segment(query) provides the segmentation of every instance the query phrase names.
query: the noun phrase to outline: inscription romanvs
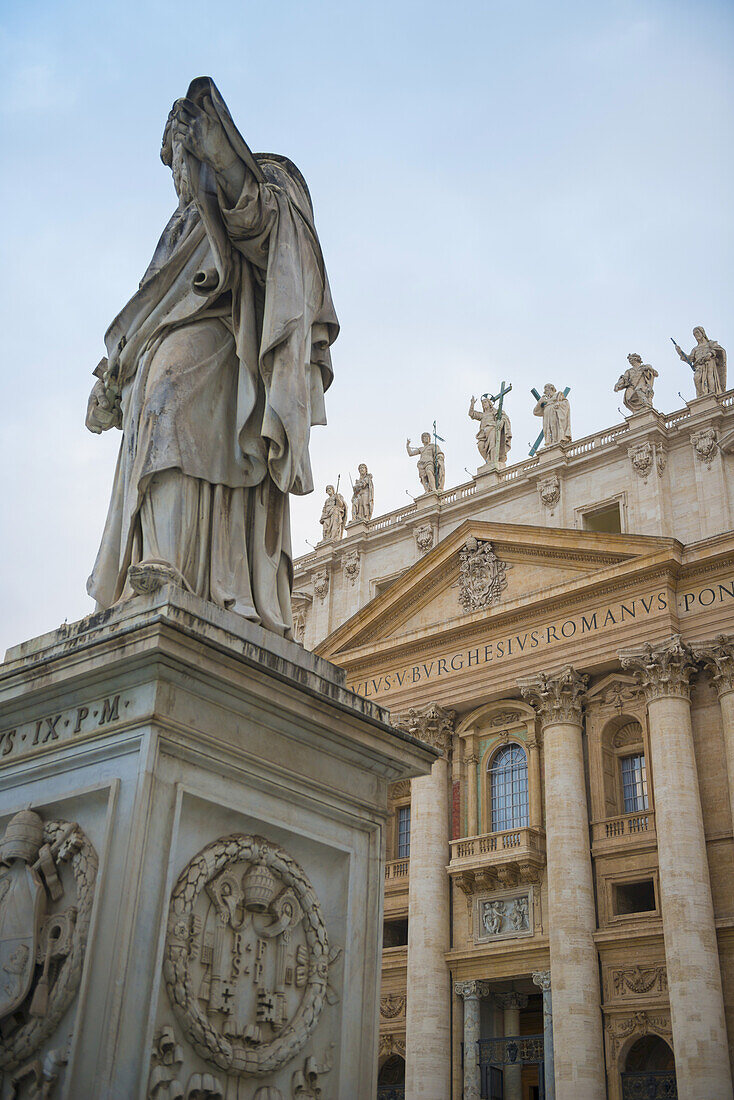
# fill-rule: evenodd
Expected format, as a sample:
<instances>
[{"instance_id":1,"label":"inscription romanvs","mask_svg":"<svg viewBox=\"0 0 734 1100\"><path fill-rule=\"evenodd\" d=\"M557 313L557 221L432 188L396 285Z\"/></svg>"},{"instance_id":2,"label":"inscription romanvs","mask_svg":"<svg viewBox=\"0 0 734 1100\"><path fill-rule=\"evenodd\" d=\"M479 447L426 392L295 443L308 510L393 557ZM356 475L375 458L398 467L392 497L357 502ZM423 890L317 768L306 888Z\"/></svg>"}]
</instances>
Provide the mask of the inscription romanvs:
<instances>
[{"instance_id":1,"label":"inscription romanvs","mask_svg":"<svg viewBox=\"0 0 734 1100\"><path fill-rule=\"evenodd\" d=\"M242 1077L263 1077L298 1055L318 1025L325 1002L334 1003L340 999L330 984L330 969L342 952L330 949L320 903L304 871L287 852L262 837L236 834L214 842L197 855L180 875L171 899L164 970L169 997L183 1029L199 1056L228 1073Z\"/></svg>"},{"instance_id":2,"label":"inscription romanvs","mask_svg":"<svg viewBox=\"0 0 734 1100\"><path fill-rule=\"evenodd\" d=\"M391 691L454 674L490 663L518 657L565 642L573 638L597 633L632 621L645 620L667 613L670 608L669 594L665 588L626 600L604 605L563 620L555 620L518 633L491 637L483 644L452 652L351 684L352 690L366 697L381 696ZM734 600L734 577L695 590L681 593L677 598L678 615L692 614L696 611Z\"/></svg>"}]
</instances>

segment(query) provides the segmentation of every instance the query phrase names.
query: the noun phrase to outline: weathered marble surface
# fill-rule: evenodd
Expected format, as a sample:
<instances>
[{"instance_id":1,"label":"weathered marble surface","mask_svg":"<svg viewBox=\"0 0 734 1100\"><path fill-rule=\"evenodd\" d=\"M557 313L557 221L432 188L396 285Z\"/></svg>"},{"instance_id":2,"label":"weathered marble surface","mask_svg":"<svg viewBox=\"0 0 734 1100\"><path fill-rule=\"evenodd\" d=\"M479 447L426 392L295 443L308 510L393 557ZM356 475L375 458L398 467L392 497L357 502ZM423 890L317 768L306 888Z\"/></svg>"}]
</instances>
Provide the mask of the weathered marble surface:
<instances>
[{"instance_id":1,"label":"weathered marble surface","mask_svg":"<svg viewBox=\"0 0 734 1100\"><path fill-rule=\"evenodd\" d=\"M478 451L486 464L498 464L503 467L506 463L508 454L511 446L512 434L509 416L503 408L498 418L497 411L491 398L487 395L481 398L481 411L476 410L475 406L476 398L472 395L467 415L472 419L478 421L480 426L476 435Z\"/></svg>"},{"instance_id":2,"label":"weathered marble surface","mask_svg":"<svg viewBox=\"0 0 734 1100\"><path fill-rule=\"evenodd\" d=\"M543 394L537 402L532 413L543 418L544 445L549 448L557 443L571 442L570 412L570 403L563 391L557 390L553 384L548 383L544 387Z\"/></svg>"},{"instance_id":3,"label":"weathered marble surface","mask_svg":"<svg viewBox=\"0 0 734 1100\"><path fill-rule=\"evenodd\" d=\"M694 372L694 382L697 398L726 392L727 370L727 359L725 349L715 341L708 338L704 328L699 325L692 330L697 343L688 355L675 343L678 356L690 365Z\"/></svg>"},{"instance_id":4,"label":"weathered marble surface","mask_svg":"<svg viewBox=\"0 0 734 1100\"><path fill-rule=\"evenodd\" d=\"M253 154L239 133L211 78L198 78L172 108L164 131L161 158L171 168L179 204L164 230L140 286L109 327L105 337L107 356L99 363L87 411L87 427L94 433L121 427L123 436L107 519L88 590L102 609L170 577L184 588L289 638L292 634L289 496L313 491L308 439L312 425L326 423L324 393L333 379L329 348L339 332L305 181L291 160L276 154Z\"/></svg>"},{"instance_id":5,"label":"weathered marble surface","mask_svg":"<svg viewBox=\"0 0 734 1100\"><path fill-rule=\"evenodd\" d=\"M77 906L76 928L86 921L82 942L62 987L63 942L48 978L49 1027L37 1028L29 1011L39 986L38 974L22 1004L20 1024L30 1036L17 1059L19 1030L10 1026L0 1042L0 1061L8 1071L0 1086L2 1100L11 1098L11 1077L38 1059L56 1078L54 1100L199 1096L253 1099L261 1088L270 1099L300 1097L370 1097L375 1088L386 784L429 769L436 753L386 724L387 712L346 690L344 673L293 643L170 585L154 593L14 647L0 666L0 838L13 815L28 805L41 819L50 845L69 822L74 846L43 864L50 883L56 866L63 892L48 908L60 915Z\"/></svg>"},{"instance_id":6,"label":"weathered marble surface","mask_svg":"<svg viewBox=\"0 0 734 1100\"><path fill-rule=\"evenodd\" d=\"M358 476L353 485L352 506L352 522L367 522L371 520L374 509L374 491L373 478L365 463L360 463L358 469Z\"/></svg>"},{"instance_id":7,"label":"weathered marble surface","mask_svg":"<svg viewBox=\"0 0 734 1100\"><path fill-rule=\"evenodd\" d=\"M326 485L326 500L323 506L320 521L322 528L322 537L324 541L337 541L342 538L347 517L347 508L343 496L337 491L333 485Z\"/></svg>"},{"instance_id":8,"label":"weathered marble surface","mask_svg":"<svg viewBox=\"0 0 734 1100\"><path fill-rule=\"evenodd\" d=\"M629 367L620 377L614 387L614 392L624 391L623 400L625 406L633 412L638 412L653 407L654 395L654 379L658 377L658 372L649 364L644 364L640 355L636 353L630 353L628 357Z\"/></svg>"},{"instance_id":9,"label":"weathered marble surface","mask_svg":"<svg viewBox=\"0 0 734 1100\"><path fill-rule=\"evenodd\" d=\"M418 472L421 484L425 492L443 491L445 482L445 460L443 452L437 444L432 442L430 433L424 432L421 436L421 447L412 447L410 439L406 440L406 452L411 457L418 456Z\"/></svg>"}]
</instances>

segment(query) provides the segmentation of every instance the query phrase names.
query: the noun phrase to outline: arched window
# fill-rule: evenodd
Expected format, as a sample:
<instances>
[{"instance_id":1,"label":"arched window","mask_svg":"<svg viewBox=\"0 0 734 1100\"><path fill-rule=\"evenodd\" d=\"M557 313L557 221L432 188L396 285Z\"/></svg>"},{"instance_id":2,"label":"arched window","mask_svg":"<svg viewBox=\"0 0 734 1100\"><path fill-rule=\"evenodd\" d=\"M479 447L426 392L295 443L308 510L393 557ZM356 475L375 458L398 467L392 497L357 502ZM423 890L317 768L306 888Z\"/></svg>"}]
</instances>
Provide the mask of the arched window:
<instances>
[{"instance_id":1,"label":"arched window","mask_svg":"<svg viewBox=\"0 0 734 1100\"><path fill-rule=\"evenodd\" d=\"M528 826L528 770L526 753L518 744L511 744L504 747L495 755L490 768L490 786L492 831L503 831Z\"/></svg>"}]
</instances>

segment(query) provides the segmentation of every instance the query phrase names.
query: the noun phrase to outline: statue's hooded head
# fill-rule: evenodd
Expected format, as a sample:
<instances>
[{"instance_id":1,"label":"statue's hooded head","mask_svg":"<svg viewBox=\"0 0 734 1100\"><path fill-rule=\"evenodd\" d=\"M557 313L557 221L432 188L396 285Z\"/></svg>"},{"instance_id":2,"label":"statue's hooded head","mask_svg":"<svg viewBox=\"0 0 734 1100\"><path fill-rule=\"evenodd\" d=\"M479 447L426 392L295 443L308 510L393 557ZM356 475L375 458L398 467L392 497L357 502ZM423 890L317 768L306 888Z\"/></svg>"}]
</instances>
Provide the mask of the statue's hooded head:
<instances>
[{"instance_id":1,"label":"statue's hooded head","mask_svg":"<svg viewBox=\"0 0 734 1100\"><path fill-rule=\"evenodd\" d=\"M361 477L365 477L368 471L366 464L362 463L358 465L358 471Z\"/></svg>"},{"instance_id":2,"label":"statue's hooded head","mask_svg":"<svg viewBox=\"0 0 734 1100\"><path fill-rule=\"evenodd\" d=\"M554 385L549 383L544 386L544 393L547 397L551 397L552 395L556 393L556 389Z\"/></svg>"},{"instance_id":3,"label":"statue's hooded head","mask_svg":"<svg viewBox=\"0 0 734 1100\"><path fill-rule=\"evenodd\" d=\"M698 344L706 343L708 339L703 327L698 326L693 329L693 334Z\"/></svg>"}]
</instances>

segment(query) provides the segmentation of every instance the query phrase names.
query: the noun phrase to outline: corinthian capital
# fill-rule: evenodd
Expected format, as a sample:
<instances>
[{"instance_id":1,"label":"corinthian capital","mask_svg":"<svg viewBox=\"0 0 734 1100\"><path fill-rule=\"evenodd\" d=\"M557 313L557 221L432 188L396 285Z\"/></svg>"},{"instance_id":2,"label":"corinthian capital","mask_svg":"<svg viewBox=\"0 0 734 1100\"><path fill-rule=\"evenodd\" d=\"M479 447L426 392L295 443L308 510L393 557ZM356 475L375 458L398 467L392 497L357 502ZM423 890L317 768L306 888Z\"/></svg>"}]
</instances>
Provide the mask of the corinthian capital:
<instances>
[{"instance_id":1,"label":"corinthian capital","mask_svg":"<svg viewBox=\"0 0 734 1100\"><path fill-rule=\"evenodd\" d=\"M404 729L413 736L430 744L444 753L449 753L454 727L455 712L444 708L436 703L430 703L423 711L411 707L400 725Z\"/></svg>"},{"instance_id":2,"label":"corinthian capital","mask_svg":"<svg viewBox=\"0 0 734 1100\"><path fill-rule=\"evenodd\" d=\"M712 642L698 644L693 647L693 655L695 659L706 667L710 674L720 696L734 691L734 636L721 634L716 636Z\"/></svg>"},{"instance_id":3,"label":"corinthian capital","mask_svg":"<svg viewBox=\"0 0 734 1100\"><path fill-rule=\"evenodd\" d=\"M690 697L690 677L695 669L695 661L690 646L683 642L680 634L675 634L664 641L656 644L646 643L638 650L625 650L618 653L623 668L634 673L643 689L648 702L667 696Z\"/></svg>"},{"instance_id":4,"label":"corinthian capital","mask_svg":"<svg viewBox=\"0 0 734 1100\"><path fill-rule=\"evenodd\" d=\"M468 980L454 982L454 992L459 996L465 999L473 997L477 998L489 996L490 990L489 983L479 980Z\"/></svg>"},{"instance_id":5,"label":"corinthian capital","mask_svg":"<svg viewBox=\"0 0 734 1100\"><path fill-rule=\"evenodd\" d=\"M543 727L553 723L568 723L581 726L583 697L588 681L588 677L577 672L571 666L567 666L558 673L553 675L542 673L535 677L519 682L523 697L537 709Z\"/></svg>"},{"instance_id":6,"label":"corinthian capital","mask_svg":"<svg viewBox=\"0 0 734 1100\"><path fill-rule=\"evenodd\" d=\"M550 969L545 971L536 971L532 973L532 982L544 992L551 991L551 973Z\"/></svg>"}]
</instances>

